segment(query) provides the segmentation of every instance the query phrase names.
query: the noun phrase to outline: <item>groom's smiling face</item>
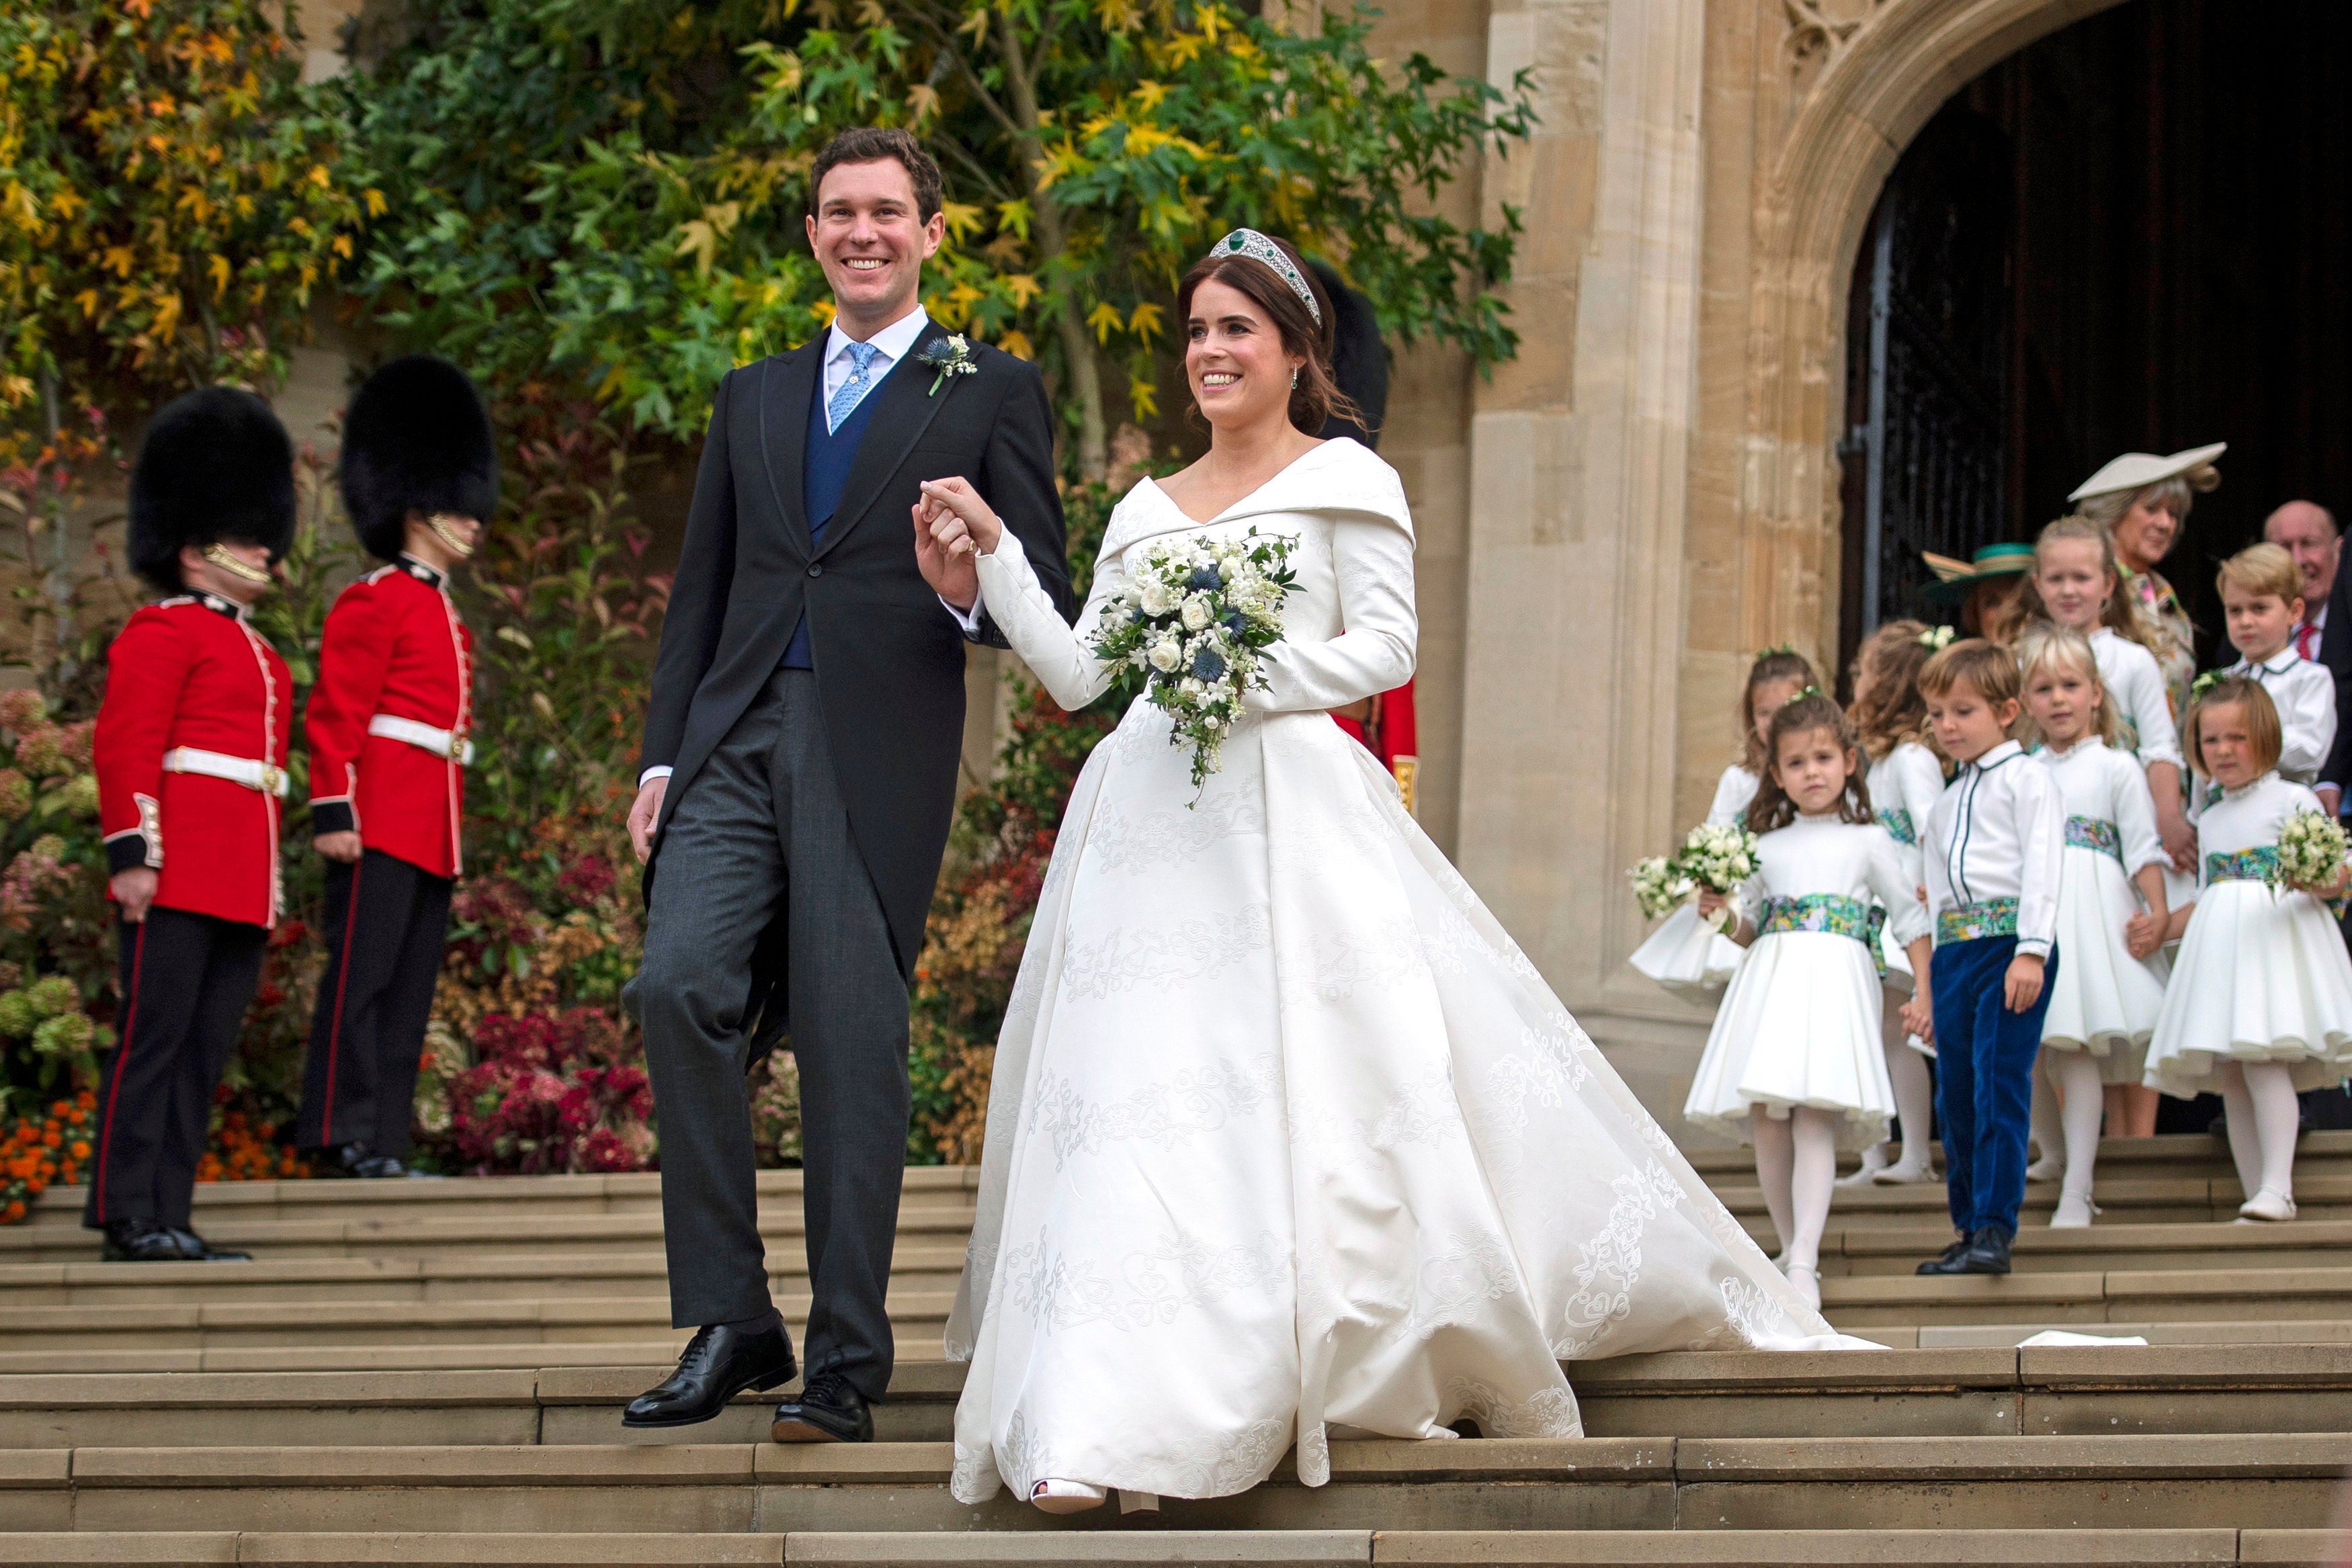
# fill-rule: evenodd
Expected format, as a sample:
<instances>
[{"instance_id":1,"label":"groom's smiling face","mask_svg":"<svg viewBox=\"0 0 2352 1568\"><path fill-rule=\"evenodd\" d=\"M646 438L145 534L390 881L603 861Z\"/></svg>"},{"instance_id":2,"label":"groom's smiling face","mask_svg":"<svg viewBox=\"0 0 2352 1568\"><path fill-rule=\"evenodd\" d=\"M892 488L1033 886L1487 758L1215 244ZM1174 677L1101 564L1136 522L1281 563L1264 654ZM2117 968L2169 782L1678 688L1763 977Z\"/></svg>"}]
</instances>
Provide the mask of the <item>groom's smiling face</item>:
<instances>
[{"instance_id":1,"label":"groom's smiling face","mask_svg":"<svg viewBox=\"0 0 2352 1568\"><path fill-rule=\"evenodd\" d=\"M806 220L809 241L832 288L843 329L861 338L903 317L915 302L922 262L937 252L944 235L944 215L935 212L927 220L919 214L913 180L903 164L894 158L836 165L824 174L816 214Z\"/></svg>"}]
</instances>

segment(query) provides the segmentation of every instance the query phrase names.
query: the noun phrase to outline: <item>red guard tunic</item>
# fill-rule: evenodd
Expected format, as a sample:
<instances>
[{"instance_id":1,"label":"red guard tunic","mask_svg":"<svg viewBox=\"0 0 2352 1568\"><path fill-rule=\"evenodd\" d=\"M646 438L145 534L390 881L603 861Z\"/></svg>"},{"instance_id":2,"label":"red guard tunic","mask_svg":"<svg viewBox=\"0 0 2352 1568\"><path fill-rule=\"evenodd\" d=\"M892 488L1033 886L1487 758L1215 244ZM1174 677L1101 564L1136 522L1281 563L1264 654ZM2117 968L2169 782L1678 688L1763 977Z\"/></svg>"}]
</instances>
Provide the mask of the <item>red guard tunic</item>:
<instances>
[{"instance_id":1,"label":"red guard tunic","mask_svg":"<svg viewBox=\"0 0 2352 1568\"><path fill-rule=\"evenodd\" d=\"M358 831L363 844L446 879L461 873L462 772L468 749L472 669L469 633L448 597L445 575L405 556L347 587L325 622L318 676L307 711L313 832Z\"/></svg>"},{"instance_id":2,"label":"red guard tunic","mask_svg":"<svg viewBox=\"0 0 2352 1568\"><path fill-rule=\"evenodd\" d=\"M110 646L107 689L93 737L93 758L110 873L142 864L159 872L155 905L268 927L279 914L278 831L290 737L292 685L287 665L229 600L205 594L174 597L135 612Z\"/></svg>"},{"instance_id":3,"label":"red guard tunic","mask_svg":"<svg viewBox=\"0 0 2352 1568\"><path fill-rule=\"evenodd\" d=\"M1339 726L1368 747L1395 778L1406 810L1417 814L1417 738L1413 685L1410 682L1370 700L1369 716L1344 712L1332 715Z\"/></svg>"}]
</instances>

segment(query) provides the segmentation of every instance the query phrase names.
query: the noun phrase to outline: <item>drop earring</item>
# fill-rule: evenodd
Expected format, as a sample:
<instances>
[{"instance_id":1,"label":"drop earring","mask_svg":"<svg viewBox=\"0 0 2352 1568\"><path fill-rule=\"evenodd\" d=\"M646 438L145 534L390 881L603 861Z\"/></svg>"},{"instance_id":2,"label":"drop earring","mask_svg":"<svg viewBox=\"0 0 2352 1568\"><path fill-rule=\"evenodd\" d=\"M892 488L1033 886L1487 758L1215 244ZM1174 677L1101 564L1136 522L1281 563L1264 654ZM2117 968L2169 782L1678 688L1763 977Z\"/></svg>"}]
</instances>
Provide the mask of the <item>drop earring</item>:
<instances>
[{"instance_id":1,"label":"drop earring","mask_svg":"<svg viewBox=\"0 0 2352 1568\"><path fill-rule=\"evenodd\" d=\"M1298 383L1298 376L1297 371L1294 370L1289 384L1292 390L1296 390Z\"/></svg>"}]
</instances>

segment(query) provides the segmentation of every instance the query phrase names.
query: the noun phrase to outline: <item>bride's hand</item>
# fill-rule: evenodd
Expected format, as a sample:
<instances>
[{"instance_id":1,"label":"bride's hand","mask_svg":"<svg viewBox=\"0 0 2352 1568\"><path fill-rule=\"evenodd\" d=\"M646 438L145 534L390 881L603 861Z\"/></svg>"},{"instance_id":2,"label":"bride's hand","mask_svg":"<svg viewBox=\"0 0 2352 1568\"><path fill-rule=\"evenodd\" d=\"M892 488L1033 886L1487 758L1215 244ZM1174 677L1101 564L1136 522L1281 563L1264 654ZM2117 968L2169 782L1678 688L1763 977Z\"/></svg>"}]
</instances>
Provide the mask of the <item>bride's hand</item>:
<instances>
[{"instance_id":1,"label":"bride's hand","mask_svg":"<svg viewBox=\"0 0 2352 1568\"><path fill-rule=\"evenodd\" d=\"M922 483L920 487L932 538L950 558L970 554L993 555L1003 533L1003 522L970 483L960 476Z\"/></svg>"}]
</instances>

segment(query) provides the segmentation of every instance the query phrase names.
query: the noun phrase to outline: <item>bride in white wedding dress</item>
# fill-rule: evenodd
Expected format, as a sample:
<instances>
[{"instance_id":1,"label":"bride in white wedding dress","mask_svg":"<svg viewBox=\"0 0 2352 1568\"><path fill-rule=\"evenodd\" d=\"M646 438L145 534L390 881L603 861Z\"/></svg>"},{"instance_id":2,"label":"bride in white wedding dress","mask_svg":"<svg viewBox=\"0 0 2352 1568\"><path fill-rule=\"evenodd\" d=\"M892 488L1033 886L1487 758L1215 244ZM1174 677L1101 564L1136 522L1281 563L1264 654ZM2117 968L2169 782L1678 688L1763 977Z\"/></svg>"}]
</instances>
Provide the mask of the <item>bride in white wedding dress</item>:
<instances>
[{"instance_id":1,"label":"bride in white wedding dress","mask_svg":"<svg viewBox=\"0 0 2352 1568\"><path fill-rule=\"evenodd\" d=\"M1466 1416L1488 1437L1578 1437L1582 1429L1563 1361L1669 1349L1842 1346L1706 1187L1461 877L1402 809L1388 774L1327 715L1412 674L1416 634L1411 520L1397 474L1353 440L1314 441L1329 403L1328 305L1288 249L1242 230L1186 277L1187 377L1214 434L1209 456L1169 481L1140 480L1114 511L1077 632L1061 621L1013 537L962 480L929 484L915 522L951 552L975 551L984 604L1025 663L1066 709L1093 702L1114 678L1087 645L1100 609L1149 543L1172 534L1291 536L1298 580L1268 673L1198 798L1166 715L1139 700L1084 765L1060 831L995 1058L975 1228L946 1350L971 1364L955 1423L954 1496L978 1503L1004 1483L1055 1512L1098 1505L1108 1489L1204 1499L1259 1484L1295 1443L1301 1481L1326 1482L1331 1437L1444 1438Z\"/></svg>"}]
</instances>

